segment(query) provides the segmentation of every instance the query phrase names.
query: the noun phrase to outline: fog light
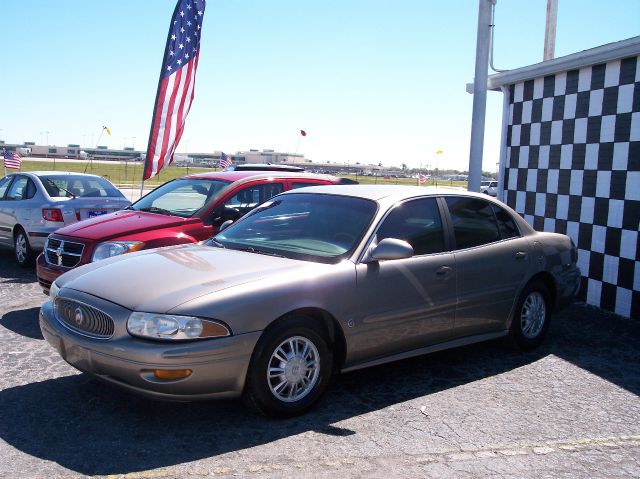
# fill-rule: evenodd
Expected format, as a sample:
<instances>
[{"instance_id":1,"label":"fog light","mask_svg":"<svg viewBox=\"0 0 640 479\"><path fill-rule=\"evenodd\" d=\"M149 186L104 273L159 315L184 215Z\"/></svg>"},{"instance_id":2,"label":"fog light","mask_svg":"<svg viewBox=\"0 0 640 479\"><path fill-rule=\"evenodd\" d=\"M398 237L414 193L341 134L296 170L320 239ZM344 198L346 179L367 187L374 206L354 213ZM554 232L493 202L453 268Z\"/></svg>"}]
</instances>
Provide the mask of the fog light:
<instances>
[{"instance_id":1,"label":"fog light","mask_svg":"<svg viewBox=\"0 0 640 479\"><path fill-rule=\"evenodd\" d=\"M182 379L188 377L192 374L192 370L188 369L171 370L157 369L153 371L153 373L155 378L162 380L173 380Z\"/></svg>"}]
</instances>

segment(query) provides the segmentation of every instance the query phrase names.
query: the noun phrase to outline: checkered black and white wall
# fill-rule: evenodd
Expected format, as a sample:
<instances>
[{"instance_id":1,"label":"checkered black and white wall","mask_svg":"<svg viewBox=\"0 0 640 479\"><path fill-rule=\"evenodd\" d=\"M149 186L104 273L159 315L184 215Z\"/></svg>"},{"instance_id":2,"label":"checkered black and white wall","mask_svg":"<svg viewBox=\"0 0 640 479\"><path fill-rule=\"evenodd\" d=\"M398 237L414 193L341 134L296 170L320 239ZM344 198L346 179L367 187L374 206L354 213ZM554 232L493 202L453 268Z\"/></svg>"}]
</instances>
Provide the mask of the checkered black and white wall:
<instances>
[{"instance_id":1,"label":"checkered black and white wall","mask_svg":"<svg viewBox=\"0 0 640 479\"><path fill-rule=\"evenodd\" d=\"M640 251L639 244L640 210L640 57L627 58L534 79L510 85L509 108L504 169L504 201L521 214L535 229L568 234L578 247L580 268L583 276L580 296L587 302L627 317L640 318Z\"/></svg>"}]
</instances>

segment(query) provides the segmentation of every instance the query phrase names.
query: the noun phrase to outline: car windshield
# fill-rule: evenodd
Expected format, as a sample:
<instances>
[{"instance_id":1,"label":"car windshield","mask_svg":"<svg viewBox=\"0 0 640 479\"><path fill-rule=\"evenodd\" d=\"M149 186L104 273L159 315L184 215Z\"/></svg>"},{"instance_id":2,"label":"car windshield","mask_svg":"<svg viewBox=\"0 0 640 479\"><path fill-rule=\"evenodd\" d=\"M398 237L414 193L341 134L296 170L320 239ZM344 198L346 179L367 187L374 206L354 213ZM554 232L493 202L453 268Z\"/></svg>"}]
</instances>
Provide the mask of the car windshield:
<instances>
[{"instance_id":1,"label":"car windshield","mask_svg":"<svg viewBox=\"0 0 640 479\"><path fill-rule=\"evenodd\" d=\"M208 245L231 249L324 263L336 263L351 253L359 243L375 214L377 207L376 203L366 199L335 195L300 193L278 196L259 207L242 220L232 225L207 242Z\"/></svg>"},{"instance_id":2,"label":"car windshield","mask_svg":"<svg viewBox=\"0 0 640 479\"><path fill-rule=\"evenodd\" d=\"M144 211L182 217L190 217L231 182L220 180L185 178L167 182L154 190L133 204L128 208L138 211Z\"/></svg>"},{"instance_id":3,"label":"car windshield","mask_svg":"<svg viewBox=\"0 0 640 479\"><path fill-rule=\"evenodd\" d=\"M101 177L96 176L74 175L47 175L39 177L49 196L53 197L89 197L93 198L100 197L124 198L124 195L112 184L107 180Z\"/></svg>"}]
</instances>

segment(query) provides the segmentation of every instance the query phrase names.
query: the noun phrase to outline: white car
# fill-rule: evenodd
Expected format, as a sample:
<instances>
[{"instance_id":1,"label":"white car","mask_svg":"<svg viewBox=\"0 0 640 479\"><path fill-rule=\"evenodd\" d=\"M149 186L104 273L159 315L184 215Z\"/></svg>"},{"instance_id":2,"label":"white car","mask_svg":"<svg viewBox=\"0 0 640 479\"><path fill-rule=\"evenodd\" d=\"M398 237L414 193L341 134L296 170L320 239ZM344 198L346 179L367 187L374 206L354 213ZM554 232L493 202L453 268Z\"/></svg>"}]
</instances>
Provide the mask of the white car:
<instances>
[{"instance_id":1,"label":"white car","mask_svg":"<svg viewBox=\"0 0 640 479\"><path fill-rule=\"evenodd\" d=\"M495 197L497 196L498 181L481 181L481 184L480 191L485 194Z\"/></svg>"},{"instance_id":2,"label":"white car","mask_svg":"<svg viewBox=\"0 0 640 479\"><path fill-rule=\"evenodd\" d=\"M87 218L113 212L127 207L132 203L111 183L101 176L86 174L56 171L15 172L0 179L0 245L14 248L16 261L23 267L32 263L35 257L35 252L43 249L45 241L49 234L61 227Z\"/></svg>"}]
</instances>

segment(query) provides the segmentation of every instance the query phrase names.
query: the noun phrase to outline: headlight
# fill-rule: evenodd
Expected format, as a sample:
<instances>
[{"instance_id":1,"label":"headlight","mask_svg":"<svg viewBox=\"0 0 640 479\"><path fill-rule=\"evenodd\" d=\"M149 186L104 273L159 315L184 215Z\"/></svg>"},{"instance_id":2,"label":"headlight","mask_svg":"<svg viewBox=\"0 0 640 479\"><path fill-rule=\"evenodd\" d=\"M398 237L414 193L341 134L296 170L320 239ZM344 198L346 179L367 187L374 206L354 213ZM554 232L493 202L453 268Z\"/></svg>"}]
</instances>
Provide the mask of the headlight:
<instances>
[{"instance_id":1,"label":"headlight","mask_svg":"<svg viewBox=\"0 0 640 479\"><path fill-rule=\"evenodd\" d=\"M60 288L59 287L55 281L51 284L49 291L49 297L52 302L55 303L55 300L59 293Z\"/></svg>"},{"instance_id":2,"label":"headlight","mask_svg":"<svg viewBox=\"0 0 640 479\"><path fill-rule=\"evenodd\" d=\"M152 339L183 340L229 336L230 332L225 326L218 322L192 317L159 314L153 313L134 312L128 317L127 328L131 335Z\"/></svg>"},{"instance_id":3,"label":"headlight","mask_svg":"<svg viewBox=\"0 0 640 479\"><path fill-rule=\"evenodd\" d=\"M140 250L144 246L144 242L132 241L115 241L113 242L106 242L98 244L92 256L92 261L96 261L123 254Z\"/></svg>"}]
</instances>

